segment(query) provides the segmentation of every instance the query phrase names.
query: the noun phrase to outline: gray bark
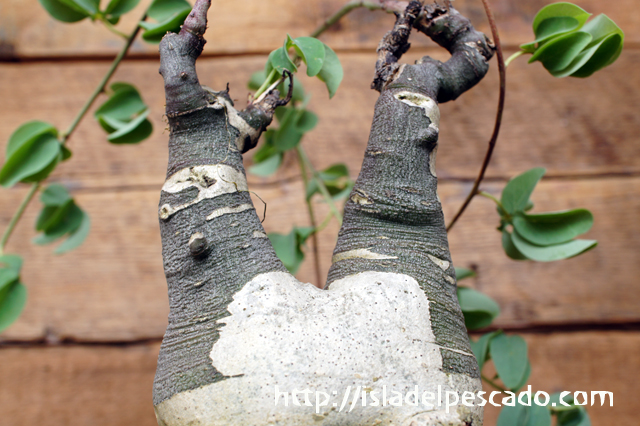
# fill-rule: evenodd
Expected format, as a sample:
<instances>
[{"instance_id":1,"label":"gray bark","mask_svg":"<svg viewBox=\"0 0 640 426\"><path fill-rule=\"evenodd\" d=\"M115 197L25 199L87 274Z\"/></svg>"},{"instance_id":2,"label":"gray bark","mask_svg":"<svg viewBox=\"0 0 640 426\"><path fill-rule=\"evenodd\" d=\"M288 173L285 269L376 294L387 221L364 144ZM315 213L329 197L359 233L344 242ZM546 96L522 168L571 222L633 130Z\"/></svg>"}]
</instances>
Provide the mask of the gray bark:
<instances>
[{"instance_id":1,"label":"gray bark","mask_svg":"<svg viewBox=\"0 0 640 426\"><path fill-rule=\"evenodd\" d=\"M167 178L161 194L159 216L170 305L169 323L161 349L154 387L154 404L160 425L352 424L481 425L482 408L454 407L451 411L419 405L387 406L358 406L344 413L331 406L275 405L275 386L290 394L297 389L342 394L347 386L359 386L370 394L387 389L405 394L419 385L421 391L480 391L478 366L471 352L455 290L455 276L450 257L440 202L437 197L435 167L439 114L437 104L454 99L485 76L492 50L485 37L454 10L412 2L380 45L374 87L381 92L361 173L347 204L326 292L295 280L277 258L251 202L240 154L254 146L280 103L277 90L238 112L226 91L215 92L202 87L195 72L195 61L201 52L209 0L198 0L179 34L167 34L160 45L161 70L165 83L170 134ZM425 33L453 54L445 64L426 57L414 65L398 66L397 61L406 50L412 26Z\"/></svg>"}]
</instances>

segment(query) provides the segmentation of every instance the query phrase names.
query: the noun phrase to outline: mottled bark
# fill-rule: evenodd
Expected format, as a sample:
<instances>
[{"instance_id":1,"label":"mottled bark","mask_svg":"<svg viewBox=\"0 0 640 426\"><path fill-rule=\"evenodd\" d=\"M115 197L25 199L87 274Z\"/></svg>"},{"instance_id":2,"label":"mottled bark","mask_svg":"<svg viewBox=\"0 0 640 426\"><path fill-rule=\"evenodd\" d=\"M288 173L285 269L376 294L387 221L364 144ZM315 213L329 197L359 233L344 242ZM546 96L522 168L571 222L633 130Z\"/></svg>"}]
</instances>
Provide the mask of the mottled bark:
<instances>
[{"instance_id":1,"label":"mottled bark","mask_svg":"<svg viewBox=\"0 0 640 426\"><path fill-rule=\"evenodd\" d=\"M439 128L438 103L454 99L485 76L493 49L485 38L453 9L412 2L380 44L374 87L381 92L361 173L345 209L345 217L329 275L327 292L295 280L277 258L251 202L240 154L256 145L259 135L271 121L275 107L282 103L276 90L241 111L235 109L227 90L216 92L199 85L194 62L202 50L208 0L198 0L179 34L167 34L160 45L161 73L164 77L170 133L167 179L162 190L159 212L164 262L170 301L169 325L160 352L154 390L154 404L160 425L263 425L346 424L482 425L480 408L457 407L446 413L443 408L406 405L399 407L359 406L348 412L339 412L333 407L286 406L274 404L275 385L283 392L307 389L329 393L344 392L347 386L360 386L372 394L387 388L406 394L417 386L423 391L479 391L478 368L470 349L455 291L455 276L450 257L440 202L436 193L435 158ZM407 48L412 27L425 33L453 54L445 64L426 57L414 65L397 65Z\"/></svg>"}]
</instances>

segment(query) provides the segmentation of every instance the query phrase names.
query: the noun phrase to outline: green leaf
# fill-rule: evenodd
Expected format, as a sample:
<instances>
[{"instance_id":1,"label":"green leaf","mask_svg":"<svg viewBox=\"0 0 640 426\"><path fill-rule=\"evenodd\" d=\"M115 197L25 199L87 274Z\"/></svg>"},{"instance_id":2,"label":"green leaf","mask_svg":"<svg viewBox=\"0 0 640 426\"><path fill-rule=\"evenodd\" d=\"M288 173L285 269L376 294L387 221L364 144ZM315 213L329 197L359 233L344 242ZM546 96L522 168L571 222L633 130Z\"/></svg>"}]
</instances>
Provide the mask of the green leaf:
<instances>
[{"instance_id":1,"label":"green leaf","mask_svg":"<svg viewBox=\"0 0 640 426\"><path fill-rule=\"evenodd\" d=\"M0 293L6 287L19 279L19 272L14 269L8 267L0 268Z\"/></svg>"},{"instance_id":2,"label":"green leaf","mask_svg":"<svg viewBox=\"0 0 640 426\"><path fill-rule=\"evenodd\" d=\"M111 0L105 10L105 14L114 17L118 17L132 10L136 7L140 0Z\"/></svg>"},{"instance_id":3,"label":"green leaf","mask_svg":"<svg viewBox=\"0 0 640 426\"><path fill-rule=\"evenodd\" d=\"M147 12L149 17L157 21L156 23L146 21L140 23L140 26L146 30L141 37L146 41L152 43L159 43L164 35L168 32L179 32L181 26L191 10L191 5L184 0L155 0L151 5Z\"/></svg>"},{"instance_id":4,"label":"green leaf","mask_svg":"<svg viewBox=\"0 0 640 426\"><path fill-rule=\"evenodd\" d=\"M280 153L295 148L300 142L304 133L297 126L297 121L302 111L294 108L285 108L278 112L280 119L279 117L280 126L276 131L273 138L273 145Z\"/></svg>"},{"instance_id":5,"label":"green leaf","mask_svg":"<svg viewBox=\"0 0 640 426\"><path fill-rule=\"evenodd\" d=\"M49 206L61 206L65 204L71 197L68 192L66 188L62 185L53 183L47 186L47 188L42 192L40 196L40 200L44 205Z\"/></svg>"},{"instance_id":6,"label":"green leaf","mask_svg":"<svg viewBox=\"0 0 640 426\"><path fill-rule=\"evenodd\" d=\"M564 243L546 246L540 246L531 244L522 237L516 231L511 236L512 241L517 250L529 259L542 262L547 262L570 258L576 256L593 248L597 245L597 241L593 240L574 240Z\"/></svg>"},{"instance_id":7,"label":"green leaf","mask_svg":"<svg viewBox=\"0 0 640 426\"><path fill-rule=\"evenodd\" d=\"M550 18L563 17L571 17L579 21L583 26L591 14L579 7L569 2L557 2L543 7L536 15L533 22L533 27L534 33L538 33L540 25L546 20Z\"/></svg>"},{"instance_id":8,"label":"green leaf","mask_svg":"<svg viewBox=\"0 0 640 426\"><path fill-rule=\"evenodd\" d=\"M472 340L470 340L471 348L477 360L480 369L481 371L485 363L489 358L489 345L492 338L497 335L501 333L500 331L495 331L483 335L475 342Z\"/></svg>"},{"instance_id":9,"label":"green leaf","mask_svg":"<svg viewBox=\"0 0 640 426\"><path fill-rule=\"evenodd\" d=\"M289 55L284 47L281 47L271 52L269 56L268 60L272 68L277 70L278 74L282 75L285 69L293 73L297 71L297 68L290 58Z\"/></svg>"},{"instance_id":10,"label":"green leaf","mask_svg":"<svg viewBox=\"0 0 640 426\"><path fill-rule=\"evenodd\" d=\"M559 2L543 7L536 15L533 22L533 29L536 39L534 42L521 46L524 50L535 49L535 43L542 43L550 38L581 28L591 15L579 7L573 4L565 2Z\"/></svg>"},{"instance_id":11,"label":"green leaf","mask_svg":"<svg viewBox=\"0 0 640 426\"><path fill-rule=\"evenodd\" d=\"M69 238L54 250L54 254L62 254L76 248L82 244L88 235L90 230L91 224L90 218L86 212L82 211L81 210L82 216L81 222L77 229L70 234Z\"/></svg>"},{"instance_id":12,"label":"green leaf","mask_svg":"<svg viewBox=\"0 0 640 426\"><path fill-rule=\"evenodd\" d=\"M508 257L514 260L525 260L528 258L523 254L521 253L513 243L512 238L512 234L505 229L502 232L502 245L504 250Z\"/></svg>"},{"instance_id":13,"label":"green leaf","mask_svg":"<svg viewBox=\"0 0 640 426\"><path fill-rule=\"evenodd\" d=\"M251 76L249 81L248 84L248 88L251 90L258 90L262 85L266 79L267 75L265 71L261 69L261 71L254 72Z\"/></svg>"},{"instance_id":14,"label":"green leaf","mask_svg":"<svg viewBox=\"0 0 640 426\"><path fill-rule=\"evenodd\" d=\"M464 287L458 287L457 290L458 299L464 316L467 329L473 330L485 327L489 325L499 315L500 311L498 304L492 299L484 294L470 288Z\"/></svg>"},{"instance_id":15,"label":"green leaf","mask_svg":"<svg viewBox=\"0 0 640 426\"><path fill-rule=\"evenodd\" d=\"M529 419L526 426L551 426L552 422L551 415L549 409L545 406L539 406L534 402L529 409Z\"/></svg>"},{"instance_id":16,"label":"green leaf","mask_svg":"<svg viewBox=\"0 0 640 426\"><path fill-rule=\"evenodd\" d=\"M540 61L547 70L551 72L557 72L562 70L569 66L572 62L580 53L592 40L592 36L586 32L580 31L575 32L553 38L536 50L529 60L529 63Z\"/></svg>"},{"instance_id":17,"label":"green leaf","mask_svg":"<svg viewBox=\"0 0 640 426\"><path fill-rule=\"evenodd\" d=\"M275 250L276 254L280 259L284 265L292 274L296 273L304 259L304 254L301 250L298 235L295 228L290 233L285 235L277 233L270 233L268 236Z\"/></svg>"},{"instance_id":18,"label":"green leaf","mask_svg":"<svg viewBox=\"0 0 640 426\"><path fill-rule=\"evenodd\" d=\"M312 112L307 110L303 110L297 120L296 125L297 129L301 132L305 133L314 129L317 124L319 120L316 114Z\"/></svg>"},{"instance_id":19,"label":"green leaf","mask_svg":"<svg viewBox=\"0 0 640 426\"><path fill-rule=\"evenodd\" d=\"M0 172L0 184L6 187L9 187L20 181L26 181L32 177L36 177L40 180L46 178L47 173L43 174L39 173L43 171L51 172L61 157L61 145L54 135L50 133L45 133L23 144L8 157Z\"/></svg>"},{"instance_id":20,"label":"green leaf","mask_svg":"<svg viewBox=\"0 0 640 426\"><path fill-rule=\"evenodd\" d=\"M36 224L36 230L45 232L48 230L58 226L70 212L74 204L73 199L71 199L59 206L45 206L38 217Z\"/></svg>"},{"instance_id":21,"label":"green leaf","mask_svg":"<svg viewBox=\"0 0 640 426\"><path fill-rule=\"evenodd\" d=\"M343 177L349 177L349 173L348 168L344 163L339 163L330 166L319 173L322 179L326 181L331 181L336 180Z\"/></svg>"},{"instance_id":22,"label":"green leaf","mask_svg":"<svg viewBox=\"0 0 640 426\"><path fill-rule=\"evenodd\" d=\"M23 310L26 303L27 295L26 287L21 282L16 282L0 291L0 333L8 327L19 317Z\"/></svg>"},{"instance_id":23,"label":"green leaf","mask_svg":"<svg viewBox=\"0 0 640 426\"><path fill-rule=\"evenodd\" d=\"M127 83L118 82L111 85L112 94L107 101L102 104L95 112L94 115L97 119L101 116L116 120L125 121L130 120L131 116L139 114L146 110L147 106L142 99L138 91L134 86ZM108 132L112 132L113 128L109 129L105 128Z\"/></svg>"},{"instance_id":24,"label":"green leaf","mask_svg":"<svg viewBox=\"0 0 640 426\"><path fill-rule=\"evenodd\" d=\"M572 405L572 406L569 410L569 407L564 407L556 413L557 417L557 426L591 426L591 422L587 412L584 407ZM556 406L551 409L555 411L558 407Z\"/></svg>"},{"instance_id":25,"label":"green leaf","mask_svg":"<svg viewBox=\"0 0 640 426\"><path fill-rule=\"evenodd\" d=\"M476 272L470 269L466 268L462 268L454 267L456 276L458 282L464 279L476 276Z\"/></svg>"},{"instance_id":26,"label":"green leaf","mask_svg":"<svg viewBox=\"0 0 640 426\"><path fill-rule=\"evenodd\" d=\"M310 77L317 75L323 67L325 56L325 52L324 43L313 37L300 37L293 40L289 39L297 54L300 56L307 66L307 75Z\"/></svg>"},{"instance_id":27,"label":"green leaf","mask_svg":"<svg viewBox=\"0 0 640 426\"><path fill-rule=\"evenodd\" d=\"M540 246L547 246L567 242L573 239L579 235L589 231L593 223L593 216L590 211L583 209L571 210L538 214L518 214L513 219L513 225L518 234L531 243Z\"/></svg>"},{"instance_id":28,"label":"green leaf","mask_svg":"<svg viewBox=\"0 0 640 426\"><path fill-rule=\"evenodd\" d=\"M318 78L326 84L329 93L329 97L332 98L335 94L343 78L343 68L337 56L333 50L326 45L324 45L325 51L325 56L322 68L318 74Z\"/></svg>"},{"instance_id":29,"label":"green leaf","mask_svg":"<svg viewBox=\"0 0 640 426\"><path fill-rule=\"evenodd\" d=\"M39 0L40 3L51 16L57 20L69 23L77 22L86 18L91 15L79 10L75 7L69 6L67 3L59 0Z\"/></svg>"},{"instance_id":30,"label":"green leaf","mask_svg":"<svg viewBox=\"0 0 640 426\"><path fill-rule=\"evenodd\" d=\"M12 133L9 139L6 150L6 158L9 158L16 151L25 144L29 143L45 134L50 134L54 136L58 135L57 129L52 125L48 123L40 121L31 121L22 125Z\"/></svg>"},{"instance_id":31,"label":"green leaf","mask_svg":"<svg viewBox=\"0 0 640 426\"><path fill-rule=\"evenodd\" d=\"M527 345L523 338L516 335L512 336L508 336L504 334L499 334L491 339L490 344L490 353L494 363L497 372L500 378L507 388L512 389L516 388L521 382L526 372L528 360L527 351Z\"/></svg>"},{"instance_id":32,"label":"green leaf","mask_svg":"<svg viewBox=\"0 0 640 426\"><path fill-rule=\"evenodd\" d=\"M304 244L309 237L314 233L315 229L314 227L297 227L293 229L295 229L299 244Z\"/></svg>"},{"instance_id":33,"label":"green leaf","mask_svg":"<svg viewBox=\"0 0 640 426\"><path fill-rule=\"evenodd\" d=\"M256 175L265 177L271 175L276 172L280 165L282 161L282 154L277 152L271 156L260 162L253 165L249 168L249 172Z\"/></svg>"},{"instance_id":34,"label":"green leaf","mask_svg":"<svg viewBox=\"0 0 640 426\"><path fill-rule=\"evenodd\" d=\"M527 360L527 365L525 371L525 373L521 380L513 389L514 392L516 392L524 386L528 381L530 377L531 373L531 365L529 360Z\"/></svg>"},{"instance_id":35,"label":"green leaf","mask_svg":"<svg viewBox=\"0 0 640 426\"><path fill-rule=\"evenodd\" d=\"M0 257L0 265L15 271L15 272L19 274L22 266L23 261L20 255L4 255Z\"/></svg>"},{"instance_id":36,"label":"green leaf","mask_svg":"<svg viewBox=\"0 0 640 426\"><path fill-rule=\"evenodd\" d=\"M91 16L95 15L98 12L100 0L59 0L70 7L77 8L75 9L79 11L87 14Z\"/></svg>"},{"instance_id":37,"label":"green leaf","mask_svg":"<svg viewBox=\"0 0 640 426\"><path fill-rule=\"evenodd\" d=\"M508 214L514 214L515 212L524 210L535 187L546 171L544 168L533 168L515 177L509 181L502 192L501 202Z\"/></svg>"},{"instance_id":38,"label":"green leaf","mask_svg":"<svg viewBox=\"0 0 640 426\"><path fill-rule=\"evenodd\" d=\"M116 131L110 134L107 138L108 141L114 144L133 144L138 143L149 137L153 131L152 123L146 118L149 113L149 109L143 113L124 126L121 127Z\"/></svg>"},{"instance_id":39,"label":"green leaf","mask_svg":"<svg viewBox=\"0 0 640 426\"><path fill-rule=\"evenodd\" d=\"M529 418L529 407L518 404L514 406L504 406L500 412L496 425L499 426L527 426Z\"/></svg>"}]
</instances>

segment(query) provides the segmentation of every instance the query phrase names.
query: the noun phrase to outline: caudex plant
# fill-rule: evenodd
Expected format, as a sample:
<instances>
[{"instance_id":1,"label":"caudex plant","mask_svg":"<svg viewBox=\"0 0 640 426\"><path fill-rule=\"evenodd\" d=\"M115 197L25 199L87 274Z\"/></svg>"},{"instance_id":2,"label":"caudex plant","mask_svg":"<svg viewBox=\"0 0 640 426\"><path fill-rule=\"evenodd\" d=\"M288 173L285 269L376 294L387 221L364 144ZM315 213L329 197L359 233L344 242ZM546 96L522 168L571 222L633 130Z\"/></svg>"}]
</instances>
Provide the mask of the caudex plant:
<instances>
[{"instance_id":1,"label":"caudex plant","mask_svg":"<svg viewBox=\"0 0 640 426\"><path fill-rule=\"evenodd\" d=\"M26 300L26 288L20 281L21 257L4 252L7 241L29 202L39 193L43 208L35 227L41 233L34 242L45 244L66 237L56 252L77 248L89 231L89 218L62 185L42 183L58 164L72 157L66 142L107 84L142 27L144 40L160 42L161 73L165 83L166 113L170 131L168 168L158 211L170 305L169 323L160 352L152 397L159 425L353 424L482 425L483 408L481 379L505 394L499 426L552 425L590 425L585 409L555 394L545 407L531 403L531 396L520 392L532 373L524 339L497 330L470 341L466 330L486 329L499 314L499 306L489 297L455 282L474 273L453 267L446 236L473 197L481 195L495 201L504 251L513 260L552 261L573 257L596 246L596 241L575 239L590 229L594 217L585 209L533 214L530 197L545 169L532 169L510 180L499 199L479 189L498 137L504 101L506 64L518 56L529 54L555 76L586 77L616 60L622 50L623 32L604 14L589 20L589 13L567 2L543 7L532 24L536 39L504 63L496 26L486 0L482 0L492 27L492 42L449 4L423 4L417 1L350 2L309 37L285 38L283 46L270 53L265 69L253 75L249 86L256 91L244 110L235 106L228 88L217 91L200 84L194 65L203 48L209 0L197 0L192 10L183 0L155 0L143 17L100 84L64 134L48 123L34 120L19 127L9 139L0 181L6 187L22 182L32 185L0 241L0 331L18 318ZM380 93L360 174L354 183L342 163L318 172L299 143L318 118L306 108L310 100L293 74L304 66L308 75L325 81L331 97L340 86L343 70L334 51L315 37L357 6L396 13L396 23L380 42L372 87ZM494 53L498 56L501 90L496 124L482 168L467 199L446 228L438 195L435 162L439 131L439 103L454 100L483 79ZM277 171L287 150L296 152L305 185L310 227L294 228L289 235L266 234L251 200L241 155L258 145L264 135L250 171L263 176ZM109 99L93 113L112 143L138 143L152 133L148 110L136 88L126 83L113 83L108 91ZM138 0L112 0L103 11L96 0L40 0L51 16L67 23L90 18L121 35L115 24ZM304 258L304 243L311 237L317 263L316 235L333 218L342 223L327 280L314 286L300 282L293 275ZM425 56L414 64L400 64L412 32L421 32L452 54L444 63ZM295 389L328 395L324 403L274 404L277 389L290 395ZM357 388L348 410L337 410L329 396ZM329 216L318 225L311 200L320 195L330 206ZM468 403L445 408L446 393L457 395ZM495 365L494 378L481 373L489 360ZM409 403L403 397L420 389ZM275 116L279 128L267 129ZM338 205L345 197L344 217Z\"/></svg>"}]
</instances>

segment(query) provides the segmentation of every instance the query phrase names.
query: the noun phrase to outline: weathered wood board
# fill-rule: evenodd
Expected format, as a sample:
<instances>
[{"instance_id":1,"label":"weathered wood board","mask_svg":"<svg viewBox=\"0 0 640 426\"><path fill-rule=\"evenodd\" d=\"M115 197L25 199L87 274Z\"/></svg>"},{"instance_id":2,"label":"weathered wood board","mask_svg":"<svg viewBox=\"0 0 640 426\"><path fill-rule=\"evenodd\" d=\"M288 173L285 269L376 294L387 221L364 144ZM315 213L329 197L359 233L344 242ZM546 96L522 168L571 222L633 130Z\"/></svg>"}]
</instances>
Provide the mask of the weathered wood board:
<instances>
[{"instance_id":1,"label":"weathered wood board","mask_svg":"<svg viewBox=\"0 0 640 426\"><path fill-rule=\"evenodd\" d=\"M0 375L2 382L0 389L0 409L3 414L3 424L14 426L80 426L125 425L148 426L156 425L151 402L151 389L159 343L116 346L95 345L81 346L0 347ZM640 352L640 332L581 332L577 333L525 334L533 369L530 381L533 391L542 390L549 393L560 391L611 391L614 395L614 406L587 407L594 425L636 425L637 392L640 390L633 372L640 370L640 357L628 355ZM485 420L487 426L495 425L499 409L487 406Z\"/></svg>"},{"instance_id":2,"label":"weathered wood board","mask_svg":"<svg viewBox=\"0 0 640 426\"><path fill-rule=\"evenodd\" d=\"M63 256L52 256L50 247L36 247L31 242L38 202L31 206L7 249L25 256L24 281L29 289L30 298L22 318L4 333L0 339L30 340L47 338L51 340L65 339L99 341L123 341L162 337L166 325L167 305L166 287L162 266L157 218L158 188L120 191L77 191L79 205L87 209L93 220L92 232L84 246ZM499 233L494 230L499 220L491 201L481 198L475 199L467 213L451 232L450 240L454 265L477 268L479 277L466 282L495 298L503 309L497 324L503 327L522 327L532 325L640 322L640 302L636 277L640 275L636 254L640 252L639 225L637 219L640 202L640 178L602 178L604 179L542 181L533 197L536 212L581 207L591 208L595 217L594 229L585 236L601 241L596 249L577 258L555 263L516 262L507 258L502 251ZM278 186L253 189L268 205L265 227L268 231L289 232L292 225L307 225L307 215L299 182L288 182ZM468 191L470 184L450 182L439 185L439 190L447 218L451 216ZM321 273L326 276L337 232L336 225L320 234ZM3 206L17 203L24 191L10 190L3 197ZM303 281L315 281L311 262L306 262L298 275ZM8 222L11 210L3 208L0 214L0 227ZM497 194L504 184L490 182L484 189ZM262 214L261 202L254 198L258 211ZM322 205L318 212L327 211Z\"/></svg>"},{"instance_id":3,"label":"weathered wood board","mask_svg":"<svg viewBox=\"0 0 640 426\"><path fill-rule=\"evenodd\" d=\"M308 35L344 5L348 0L314 0L302 1L274 0L215 1L208 15L209 21L205 54L222 55L255 52L267 53L281 45L287 33L295 37ZM54 20L35 0L3 0L0 7L0 59L75 56L96 56L113 55L121 48L122 40L98 23L92 23L87 19L75 24L64 24ZM362 9L353 12L332 29L323 35L322 39L336 50L375 50L380 39L393 24L393 16L379 11L372 12ZM531 23L538 10L553 0L493 0L491 4L500 29L501 39L506 46L515 46L533 40ZM625 30L627 42L640 42L640 15L631 12L637 6L635 0L617 0L613 3L594 0L580 0L579 5L592 14L606 13ZM477 0L457 0L453 5L472 20L475 26L486 34L490 32L481 2ZM152 0L143 0L135 9L124 17L117 27L128 34ZM157 55L157 47L138 40L131 51L136 54ZM414 46L433 45L424 36L417 36L411 41Z\"/></svg>"},{"instance_id":4,"label":"weathered wood board","mask_svg":"<svg viewBox=\"0 0 640 426\"><path fill-rule=\"evenodd\" d=\"M545 166L551 176L575 176L603 174L627 174L640 172L640 117L630 106L640 104L640 73L629 72L640 59L640 52L630 49L614 65L589 79L556 79L548 75L538 64L514 63L509 71L509 92L504 123L496 153L488 173L489 177L509 178L532 167ZM105 133L90 114L69 141L75 157L56 171L56 177L75 187L90 188L161 185L166 170L168 134L162 118L164 110L164 91L156 60L125 62L113 81L128 81L138 86L150 109L155 131L151 138L136 146L115 146L106 142ZM34 119L49 121L64 131L109 66L106 62L11 64L0 65L0 92L4 100L0 105L0 160L4 155L6 140L19 124ZM309 107L320 116L319 126L305 137L304 144L313 162L322 169L338 161L345 161L355 178L360 167L369 132L376 95L369 87L375 56L368 54L342 55L345 79L337 95L330 101L322 84L304 77L300 78L313 96ZM438 169L440 179L474 179L479 168L493 127L497 97L497 73L493 70L485 81L455 102L443 104ZM262 66L262 57L246 57L202 60L198 66L201 82L215 88L223 88L230 81L232 94L240 107L245 103L249 92L245 85L251 74ZM274 179L300 174L295 161L290 161L287 168ZM433 50L413 54L414 59Z\"/></svg>"}]
</instances>

